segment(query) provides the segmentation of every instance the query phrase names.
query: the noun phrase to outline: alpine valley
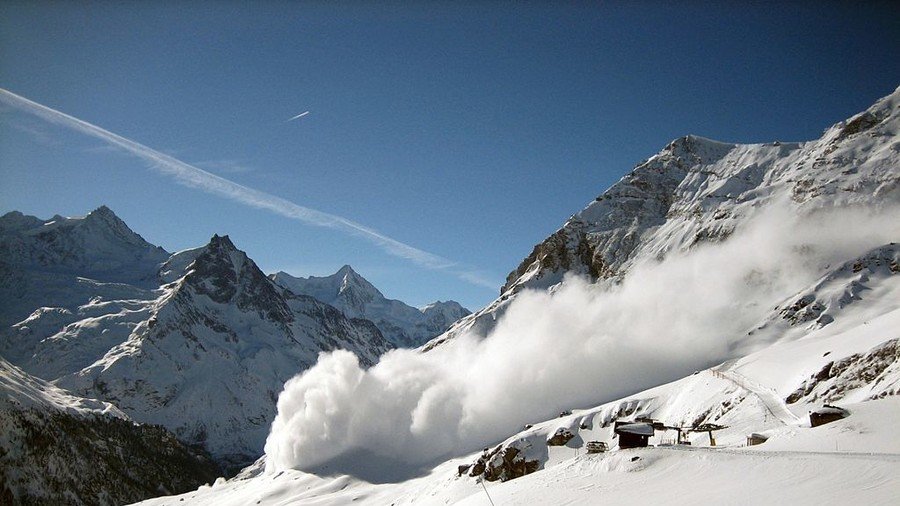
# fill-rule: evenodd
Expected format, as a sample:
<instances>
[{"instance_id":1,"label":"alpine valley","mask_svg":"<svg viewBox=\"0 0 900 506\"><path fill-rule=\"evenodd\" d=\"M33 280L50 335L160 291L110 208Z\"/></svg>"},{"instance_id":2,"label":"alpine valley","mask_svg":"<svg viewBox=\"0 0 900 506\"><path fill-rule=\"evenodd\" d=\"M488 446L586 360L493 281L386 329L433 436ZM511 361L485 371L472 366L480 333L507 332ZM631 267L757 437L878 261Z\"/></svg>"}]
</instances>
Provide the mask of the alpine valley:
<instances>
[{"instance_id":1,"label":"alpine valley","mask_svg":"<svg viewBox=\"0 0 900 506\"><path fill-rule=\"evenodd\" d=\"M13 212L0 218L0 304L4 435L0 442L5 497L13 502L103 503L147 498L110 487L103 499L95 491L64 485L80 462L32 455L59 445L34 434L74 434L69 445L99 444L108 475L142 476L162 496L146 500L146 505L345 504L607 504L684 503L894 504L900 493L900 156L900 87L865 111L832 126L814 141L735 144L689 135L672 141L571 217L512 269L496 300L471 314L452 300L417 309L387 297L347 265L331 276L302 278L280 272L267 276L225 236L215 236L203 247L171 254L144 241L104 206L81 218L39 219ZM106 455L134 451L137 470ZM141 449L133 449L132 430L153 432ZM165 463L158 451L179 462L166 472L140 462ZM206 452L223 470L211 485Z\"/></svg>"}]
</instances>

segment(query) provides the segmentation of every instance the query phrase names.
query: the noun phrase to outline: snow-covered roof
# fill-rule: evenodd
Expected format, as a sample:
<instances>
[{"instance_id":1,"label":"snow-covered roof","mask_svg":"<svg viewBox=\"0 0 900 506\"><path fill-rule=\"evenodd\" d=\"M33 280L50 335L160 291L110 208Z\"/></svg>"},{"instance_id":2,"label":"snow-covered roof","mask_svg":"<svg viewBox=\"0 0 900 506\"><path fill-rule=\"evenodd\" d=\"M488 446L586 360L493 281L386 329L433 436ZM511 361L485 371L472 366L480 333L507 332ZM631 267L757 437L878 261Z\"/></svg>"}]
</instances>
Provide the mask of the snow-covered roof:
<instances>
[{"instance_id":1,"label":"snow-covered roof","mask_svg":"<svg viewBox=\"0 0 900 506\"><path fill-rule=\"evenodd\" d=\"M834 406L827 406L827 405L812 412L819 415L838 415L845 416L849 413L845 409Z\"/></svg>"},{"instance_id":2,"label":"snow-covered roof","mask_svg":"<svg viewBox=\"0 0 900 506\"><path fill-rule=\"evenodd\" d=\"M625 433L644 436L654 436L654 429L652 424L644 423L631 423L619 426L615 430L616 433Z\"/></svg>"}]
</instances>

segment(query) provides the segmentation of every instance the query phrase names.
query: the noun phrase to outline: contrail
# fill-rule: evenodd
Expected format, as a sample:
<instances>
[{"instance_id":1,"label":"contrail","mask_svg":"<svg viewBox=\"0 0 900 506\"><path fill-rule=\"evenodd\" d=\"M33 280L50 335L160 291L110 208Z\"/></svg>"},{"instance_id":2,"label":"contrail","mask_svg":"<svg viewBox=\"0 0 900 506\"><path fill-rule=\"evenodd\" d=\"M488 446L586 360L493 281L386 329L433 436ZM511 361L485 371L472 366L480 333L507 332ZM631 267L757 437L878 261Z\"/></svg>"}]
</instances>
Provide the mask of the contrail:
<instances>
[{"instance_id":1,"label":"contrail","mask_svg":"<svg viewBox=\"0 0 900 506\"><path fill-rule=\"evenodd\" d=\"M289 122L297 119L307 115L311 112L310 111L306 111L292 117L285 121L285 122Z\"/></svg>"},{"instance_id":2,"label":"contrail","mask_svg":"<svg viewBox=\"0 0 900 506\"><path fill-rule=\"evenodd\" d=\"M434 254L419 249L391 238L373 229L348 219L299 205L287 200L237 183L221 177L92 124L30 100L0 87L0 100L12 106L52 123L66 127L106 142L148 162L152 168L165 175L172 177L177 183L244 204L255 208L267 210L276 214L311 225L333 229L366 239L391 255L405 259L423 267L435 270L444 270L467 282L495 290L498 285L491 282L475 270Z\"/></svg>"}]
</instances>

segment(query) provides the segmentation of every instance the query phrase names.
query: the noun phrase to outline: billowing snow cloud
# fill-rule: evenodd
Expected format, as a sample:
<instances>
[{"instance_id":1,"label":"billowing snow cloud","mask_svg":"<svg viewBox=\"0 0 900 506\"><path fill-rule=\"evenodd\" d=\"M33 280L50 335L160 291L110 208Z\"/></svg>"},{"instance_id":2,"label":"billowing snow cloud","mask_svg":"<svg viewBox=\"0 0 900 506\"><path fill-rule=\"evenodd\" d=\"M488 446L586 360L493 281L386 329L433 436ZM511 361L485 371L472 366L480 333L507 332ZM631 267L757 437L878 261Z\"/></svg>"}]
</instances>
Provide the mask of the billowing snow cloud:
<instances>
[{"instance_id":1,"label":"billowing snow cloud","mask_svg":"<svg viewBox=\"0 0 900 506\"><path fill-rule=\"evenodd\" d=\"M723 243L698 248L686 255L671 255L664 262L647 262L635 267L622 284L605 288L571 277L551 293L535 290L520 294L489 336L466 335L425 354L403 349L387 353L375 367L363 370L352 353L341 351L321 355L317 365L288 382L278 401L278 412L266 445L269 470L291 468L353 472L353 455L373 456L385 466L419 466L446 456L471 452L517 431L523 424L549 418L562 410L595 405L673 379L728 358L753 326L765 318L782 299L817 280L828 265L833 266L900 237L896 211L876 216L861 212L820 212L816 217L801 219L788 212L767 212Z\"/></svg>"}]
</instances>

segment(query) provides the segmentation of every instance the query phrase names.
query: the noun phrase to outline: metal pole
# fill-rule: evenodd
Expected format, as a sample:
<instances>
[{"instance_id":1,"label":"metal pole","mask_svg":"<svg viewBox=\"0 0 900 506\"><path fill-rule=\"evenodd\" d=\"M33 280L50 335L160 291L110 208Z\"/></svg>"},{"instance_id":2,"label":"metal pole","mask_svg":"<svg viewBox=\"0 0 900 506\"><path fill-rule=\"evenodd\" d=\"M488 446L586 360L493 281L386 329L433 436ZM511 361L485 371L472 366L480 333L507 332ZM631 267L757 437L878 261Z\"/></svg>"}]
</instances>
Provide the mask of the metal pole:
<instances>
[{"instance_id":1,"label":"metal pole","mask_svg":"<svg viewBox=\"0 0 900 506\"><path fill-rule=\"evenodd\" d=\"M491 505L491 506L495 506L488 492L484 483L484 479L482 478L480 481L479 479L480 483L481 483L486 495L488 498Z\"/></svg>"}]
</instances>

